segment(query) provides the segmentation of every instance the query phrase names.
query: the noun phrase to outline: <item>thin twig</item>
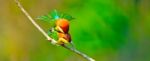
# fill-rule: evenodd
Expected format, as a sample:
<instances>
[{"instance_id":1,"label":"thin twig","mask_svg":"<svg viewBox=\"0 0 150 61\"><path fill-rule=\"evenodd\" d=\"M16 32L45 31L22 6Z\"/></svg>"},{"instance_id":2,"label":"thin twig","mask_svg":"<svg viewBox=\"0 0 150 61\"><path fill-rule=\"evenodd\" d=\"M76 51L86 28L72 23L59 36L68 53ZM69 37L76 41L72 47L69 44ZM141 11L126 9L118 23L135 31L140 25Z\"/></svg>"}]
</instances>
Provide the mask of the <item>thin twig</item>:
<instances>
[{"instance_id":1,"label":"thin twig","mask_svg":"<svg viewBox=\"0 0 150 61\"><path fill-rule=\"evenodd\" d=\"M56 44L56 41L54 40L50 37L48 35L36 22L34 20L23 7L18 0L15 0L16 3L21 10L25 15L31 22L43 35L47 38L47 40L51 41L52 44Z\"/></svg>"},{"instance_id":2,"label":"thin twig","mask_svg":"<svg viewBox=\"0 0 150 61\"><path fill-rule=\"evenodd\" d=\"M77 54L81 56L89 61L96 61L94 59L90 57L83 53L82 53L76 49L74 48L70 48L64 45L61 47L63 47Z\"/></svg>"},{"instance_id":3,"label":"thin twig","mask_svg":"<svg viewBox=\"0 0 150 61\"><path fill-rule=\"evenodd\" d=\"M48 34L38 25L35 21L28 13L23 7L18 0L15 0L15 1L17 5L25 15L37 29L46 37L48 41L50 41L53 45L54 43L54 45L58 42L56 41L52 38L48 36ZM89 61L95 61L95 60L85 54L84 54L73 48L70 48L64 45L65 46L61 46L79 55L83 57Z\"/></svg>"}]
</instances>

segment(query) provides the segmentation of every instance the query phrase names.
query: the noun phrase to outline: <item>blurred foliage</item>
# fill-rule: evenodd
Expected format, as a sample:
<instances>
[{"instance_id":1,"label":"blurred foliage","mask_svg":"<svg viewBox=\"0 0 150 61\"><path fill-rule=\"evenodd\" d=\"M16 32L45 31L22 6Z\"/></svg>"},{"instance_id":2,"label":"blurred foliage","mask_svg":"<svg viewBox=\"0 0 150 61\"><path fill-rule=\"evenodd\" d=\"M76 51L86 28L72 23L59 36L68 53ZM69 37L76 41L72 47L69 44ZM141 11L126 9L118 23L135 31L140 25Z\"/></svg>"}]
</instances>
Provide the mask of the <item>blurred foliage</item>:
<instances>
[{"instance_id":1,"label":"blurred foliage","mask_svg":"<svg viewBox=\"0 0 150 61\"><path fill-rule=\"evenodd\" d=\"M98 61L150 61L150 7L150 3L149 5L150 0L20 0L22 4L25 8L31 15L32 17L36 19L36 17L45 14L51 10L56 9L59 11L71 14L75 19L71 21L70 33L71 33L73 41L77 49L86 54L92 57ZM13 0L0 0L0 61L85 61L83 58L61 47L54 46L49 43L45 38L30 22L24 15L16 5ZM36 22L46 31L51 27L49 23L46 23L42 21L37 20Z\"/></svg>"}]
</instances>

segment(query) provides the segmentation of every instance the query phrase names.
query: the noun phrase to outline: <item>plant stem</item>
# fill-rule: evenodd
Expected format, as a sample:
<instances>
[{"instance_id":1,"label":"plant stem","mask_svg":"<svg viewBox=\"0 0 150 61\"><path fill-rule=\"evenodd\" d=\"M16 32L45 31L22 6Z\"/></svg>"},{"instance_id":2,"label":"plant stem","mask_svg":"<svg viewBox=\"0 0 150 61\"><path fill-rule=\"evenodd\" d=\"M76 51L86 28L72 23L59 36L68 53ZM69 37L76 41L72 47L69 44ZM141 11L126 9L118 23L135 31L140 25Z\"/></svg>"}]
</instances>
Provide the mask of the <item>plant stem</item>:
<instances>
[{"instance_id":1,"label":"plant stem","mask_svg":"<svg viewBox=\"0 0 150 61\"><path fill-rule=\"evenodd\" d=\"M48 35L36 22L34 20L23 7L18 0L15 0L16 3L21 10L25 15L31 22L42 34L46 37L49 42L50 40L52 44L56 44L56 41L54 40L50 37Z\"/></svg>"},{"instance_id":2,"label":"plant stem","mask_svg":"<svg viewBox=\"0 0 150 61\"><path fill-rule=\"evenodd\" d=\"M63 47L79 55L89 61L96 61L94 59L90 57L83 53L82 53L76 49L74 48L70 48L64 45L61 47Z\"/></svg>"},{"instance_id":3,"label":"plant stem","mask_svg":"<svg viewBox=\"0 0 150 61\"><path fill-rule=\"evenodd\" d=\"M28 13L23 7L18 0L15 0L15 1L17 5L24 14L31 22L42 34L46 37L48 41L49 41L53 44L56 45L57 41L56 42L53 38L49 37L47 33L38 25L35 21ZM95 60L83 53L82 53L74 48L70 48L64 45L60 45L63 47L79 55L83 57L89 61L95 61Z\"/></svg>"}]
</instances>

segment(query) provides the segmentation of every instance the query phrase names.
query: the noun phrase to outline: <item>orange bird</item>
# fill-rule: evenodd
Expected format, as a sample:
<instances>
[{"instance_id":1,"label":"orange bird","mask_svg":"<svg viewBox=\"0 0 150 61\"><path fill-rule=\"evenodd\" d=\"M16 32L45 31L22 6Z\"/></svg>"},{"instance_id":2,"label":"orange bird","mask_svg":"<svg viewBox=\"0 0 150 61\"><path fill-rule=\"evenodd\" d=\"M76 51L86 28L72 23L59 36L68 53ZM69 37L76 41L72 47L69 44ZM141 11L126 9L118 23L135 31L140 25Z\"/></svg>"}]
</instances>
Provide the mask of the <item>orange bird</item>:
<instances>
[{"instance_id":1,"label":"orange bird","mask_svg":"<svg viewBox=\"0 0 150 61\"><path fill-rule=\"evenodd\" d=\"M65 19L59 19L57 20L56 21L56 25L55 29L58 33L58 44L64 45L62 44L64 44L72 42L71 41L71 37L69 33L69 21Z\"/></svg>"},{"instance_id":2,"label":"orange bird","mask_svg":"<svg viewBox=\"0 0 150 61\"><path fill-rule=\"evenodd\" d=\"M68 33L69 29L69 21L65 19L58 19L56 22L56 29L55 27L56 31L63 33Z\"/></svg>"},{"instance_id":3,"label":"orange bird","mask_svg":"<svg viewBox=\"0 0 150 61\"><path fill-rule=\"evenodd\" d=\"M66 33L58 33L58 38L59 36L58 40L58 44L62 45L65 44L72 42L71 41L71 37L69 33L65 34Z\"/></svg>"}]
</instances>

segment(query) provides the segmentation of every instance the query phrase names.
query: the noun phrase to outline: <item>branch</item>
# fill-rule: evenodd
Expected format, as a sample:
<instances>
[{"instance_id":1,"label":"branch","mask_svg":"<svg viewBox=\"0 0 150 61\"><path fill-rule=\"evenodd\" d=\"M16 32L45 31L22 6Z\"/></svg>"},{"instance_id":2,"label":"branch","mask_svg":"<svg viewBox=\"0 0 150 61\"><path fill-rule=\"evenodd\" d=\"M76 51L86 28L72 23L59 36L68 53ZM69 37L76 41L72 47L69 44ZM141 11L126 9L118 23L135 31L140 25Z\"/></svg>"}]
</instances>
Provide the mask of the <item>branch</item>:
<instances>
[{"instance_id":1,"label":"branch","mask_svg":"<svg viewBox=\"0 0 150 61\"><path fill-rule=\"evenodd\" d=\"M31 22L41 33L45 36L47 40L51 42L52 44L56 45L57 41L56 42L53 38L49 37L47 33L41 28L29 14L23 7L18 0L15 0L15 1L17 5L24 14ZM85 54L80 52L77 50L73 48L70 48L64 45L60 45L63 47L79 55L83 57L89 61L95 61L95 60Z\"/></svg>"},{"instance_id":2,"label":"branch","mask_svg":"<svg viewBox=\"0 0 150 61\"><path fill-rule=\"evenodd\" d=\"M64 45L61 46L77 54L81 56L89 61L96 61L94 59L90 57L83 53L82 53L74 48L70 48Z\"/></svg>"},{"instance_id":3,"label":"branch","mask_svg":"<svg viewBox=\"0 0 150 61\"><path fill-rule=\"evenodd\" d=\"M25 15L31 22L42 34L46 37L49 42L50 40L52 44L56 44L56 41L50 37L48 35L36 22L34 20L23 7L18 0L15 0L16 3L21 10Z\"/></svg>"}]
</instances>

